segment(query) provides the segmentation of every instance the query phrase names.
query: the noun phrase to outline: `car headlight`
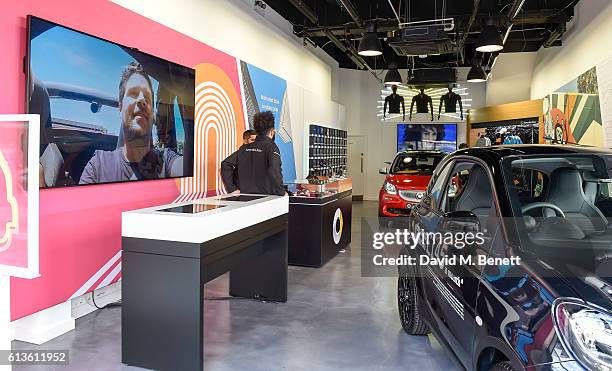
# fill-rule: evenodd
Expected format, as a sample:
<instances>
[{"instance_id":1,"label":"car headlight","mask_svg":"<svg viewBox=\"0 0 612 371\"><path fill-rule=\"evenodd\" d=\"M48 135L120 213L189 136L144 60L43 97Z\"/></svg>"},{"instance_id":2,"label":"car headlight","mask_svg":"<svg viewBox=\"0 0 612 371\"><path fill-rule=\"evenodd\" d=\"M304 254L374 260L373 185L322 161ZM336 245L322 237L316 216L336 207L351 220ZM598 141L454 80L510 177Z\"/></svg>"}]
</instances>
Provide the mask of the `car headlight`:
<instances>
[{"instance_id":1,"label":"car headlight","mask_svg":"<svg viewBox=\"0 0 612 371\"><path fill-rule=\"evenodd\" d=\"M575 357L586 369L595 370L612 370L612 316L610 312L593 305L587 305L572 299L558 299L553 306L553 317L557 334L567 351Z\"/></svg>"},{"instance_id":2,"label":"car headlight","mask_svg":"<svg viewBox=\"0 0 612 371\"><path fill-rule=\"evenodd\" d=\"M389 194L397 194L397 189L393 184L386 182L385 181L384 187L385 191Z\"/></svg>"}]
</instances>

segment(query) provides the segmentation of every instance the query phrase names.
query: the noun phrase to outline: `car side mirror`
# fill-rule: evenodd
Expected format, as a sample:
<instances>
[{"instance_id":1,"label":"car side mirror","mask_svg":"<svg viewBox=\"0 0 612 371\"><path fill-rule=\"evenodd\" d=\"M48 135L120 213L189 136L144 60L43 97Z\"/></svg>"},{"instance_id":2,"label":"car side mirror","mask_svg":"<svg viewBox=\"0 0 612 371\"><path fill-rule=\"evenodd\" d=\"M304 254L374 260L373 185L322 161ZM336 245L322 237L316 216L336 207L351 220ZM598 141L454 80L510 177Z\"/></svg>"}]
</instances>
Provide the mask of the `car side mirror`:
<instances>
[{"instance_id":1,"label":"car side mirror","mask_svg":"<svg viewBox=\"0 0 612 371\"><path fill-rule=\"evenodd\" d=\"M388 167L384 167L379 169L379 174L383 174L384 175L388 174L389 170L388 171Z\"/></svg>"},{"instance_id":2,"label":"car side mirror","mask_svg":"<svg viewBox=\"0 0 612 371\"><path fill-rule=\"evenodd\" d=\"M479 220L477 216L473 213L469 211L454 211L446 213L442 216L441 227L441 232L445 233L449 232L454 234L457 233L476 233L481 231L481 225Z\"/></svg>"}]
</instances>

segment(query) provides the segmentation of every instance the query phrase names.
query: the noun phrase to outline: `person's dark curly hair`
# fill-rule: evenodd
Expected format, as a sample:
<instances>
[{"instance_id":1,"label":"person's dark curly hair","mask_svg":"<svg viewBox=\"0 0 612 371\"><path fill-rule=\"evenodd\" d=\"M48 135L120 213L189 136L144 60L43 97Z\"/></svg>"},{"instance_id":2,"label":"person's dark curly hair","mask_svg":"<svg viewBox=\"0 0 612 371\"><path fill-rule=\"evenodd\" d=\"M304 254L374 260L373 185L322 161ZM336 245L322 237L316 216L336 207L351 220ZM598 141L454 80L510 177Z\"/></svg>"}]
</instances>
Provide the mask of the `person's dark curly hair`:
<instances>
[{"instance_id":1,"label":"person's dark curly hair","mask_svg":"<svg viewBox=\"0 0 612 371\"><path fill-rule=\"evenodd\" d=\"M121 73L121 77L119 85L119 103L120 105L125 93L125 85L131 76L135 74L140 74L147 82L151 91L152 95L152 101L154 101L154 95L152 83L148 75L141 64L137 62L130 62Z\"/></svg>"},{"instance_id":2,"label":"person's dark curly hair","mask_svg":"<svg viewBox=\"0 0 612 371\"><path fill-rule=\"evenodd\" d=\"M255 130L250 129L243 132L243 140L245 140L249 138L250 136L255 135L257 134Z\"/></svg>"},{"instance_id":3,"label":"person's dark curly hair","mask_svg":"<svg viewBox=\"0 0 612 371\"><path fill-rule=\"evenodd\" d=\"M256 113L253 118L253 123L254 128L258 135L267 135L275 126L273 113L269 111L264 112Z\"/></svg>"}]
</instances>

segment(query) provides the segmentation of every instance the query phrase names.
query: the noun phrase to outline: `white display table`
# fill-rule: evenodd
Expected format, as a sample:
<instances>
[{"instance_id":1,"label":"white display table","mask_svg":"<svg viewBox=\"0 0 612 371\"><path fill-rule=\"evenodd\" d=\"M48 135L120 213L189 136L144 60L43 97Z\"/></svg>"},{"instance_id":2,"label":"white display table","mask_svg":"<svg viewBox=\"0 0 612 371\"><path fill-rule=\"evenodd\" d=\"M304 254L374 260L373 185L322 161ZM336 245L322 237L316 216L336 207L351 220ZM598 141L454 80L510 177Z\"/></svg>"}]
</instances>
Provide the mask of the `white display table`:
<instances>
[{"instance_id":1,"label":"white display table","mask_svg":"<svg viewBox=\"0 0 612 371\"><path fill-rule=\"evenodd\" d=\"M230 272L230 296L258 298L282 302L287 301L287 233L289 197L245 195L237 197L226 195L217 197L126 212L122 216L123 251L122 272L122 362L130 365L162 370L203 370L203 316L204 308L203 285L226 272Z\"/></svg>"}]
</instances>

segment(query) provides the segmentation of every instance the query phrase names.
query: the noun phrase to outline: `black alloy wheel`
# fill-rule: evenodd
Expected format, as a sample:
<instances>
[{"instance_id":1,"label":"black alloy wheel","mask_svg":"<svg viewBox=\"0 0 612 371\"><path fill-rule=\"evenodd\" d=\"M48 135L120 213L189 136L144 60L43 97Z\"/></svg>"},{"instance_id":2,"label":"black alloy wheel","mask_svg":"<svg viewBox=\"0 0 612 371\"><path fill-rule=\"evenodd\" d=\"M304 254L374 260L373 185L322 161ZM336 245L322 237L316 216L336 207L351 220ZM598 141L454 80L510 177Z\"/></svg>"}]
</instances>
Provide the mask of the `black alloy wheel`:
<instances>
[{"instance_id":1,"label":"black alloy wheel","mask_svg":"<svg viewBox=\"0 0 612 371\"><path fill-rule=\"evenodd\" d=\"M405 332L411 335L426 335L429 331L427 325L421 318L418 306L418 300L416 281L413 272L413 268L406 266L399 266L398 287L398 306L400 321Z\"/></svg>"}]
</instances>

